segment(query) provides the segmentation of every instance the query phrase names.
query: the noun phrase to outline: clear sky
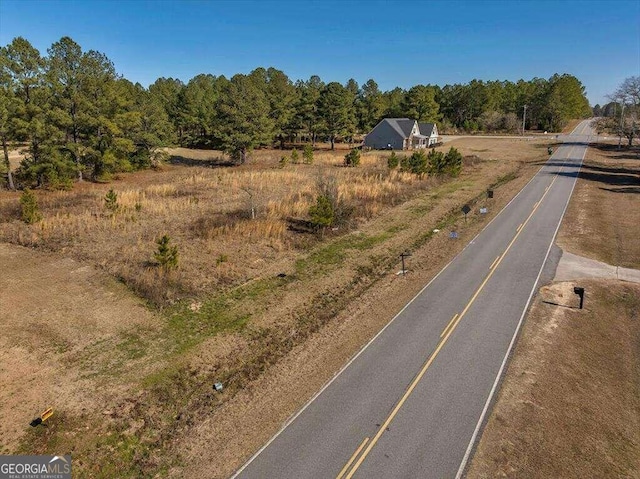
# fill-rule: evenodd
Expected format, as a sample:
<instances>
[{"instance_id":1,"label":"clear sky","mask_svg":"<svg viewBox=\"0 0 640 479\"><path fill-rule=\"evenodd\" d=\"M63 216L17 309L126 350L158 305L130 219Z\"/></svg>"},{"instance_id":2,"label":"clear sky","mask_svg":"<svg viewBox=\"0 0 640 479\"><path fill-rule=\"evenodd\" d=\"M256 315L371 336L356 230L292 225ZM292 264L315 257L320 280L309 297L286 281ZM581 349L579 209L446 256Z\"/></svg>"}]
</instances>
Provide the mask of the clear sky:
<instances>
[{"instance_id":1,"label":"clear sky","mask_svg":"<svg viewBox=\"0 0 640 479\"><path fill-rule=\"evenodd\" d=\"M361 84L372 77L383 90L429 83L440 85L468 82L473 79L514 81L536 77L548 78L555 73L571 73L582 81L592 104L607 102L606 98L626 77L640 75L640 0L524 1L318 1L312 0L250 1L40 0L0 0L0 45L7 45L15 36L23 36L44 54L49 46L63 36L70 36L86 50L97 50L107 55L114 63L118 72L130 80L147 86L160 77L172 77L187 81L198 73L231 76L236 73L247 73L258 66L281 68L292 80L305 79L316 73L326 82L355 79Z\"/></svg>"}]
</instances>

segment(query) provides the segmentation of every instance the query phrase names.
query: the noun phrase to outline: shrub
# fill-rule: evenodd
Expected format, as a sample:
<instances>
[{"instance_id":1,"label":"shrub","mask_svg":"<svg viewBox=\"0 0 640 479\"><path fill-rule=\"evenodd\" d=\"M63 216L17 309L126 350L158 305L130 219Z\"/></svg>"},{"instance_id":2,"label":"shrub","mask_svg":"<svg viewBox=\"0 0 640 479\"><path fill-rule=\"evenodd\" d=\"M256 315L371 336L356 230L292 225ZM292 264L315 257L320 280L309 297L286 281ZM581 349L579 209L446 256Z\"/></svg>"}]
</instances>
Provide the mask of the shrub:
<instances>
[{"instance_id":1,"label":"shrub","mask_svg":"<svg viewBox=\"0 0 640 479\"><path fill-rule=\"evenodd\" d=\"M303 151L303 160L304 164L312 164L314 155L312 145L308 144L305 144Z\"/></svg>"},{"instance_id":2,"label":"shrub","mask_svg":"<svg viewBox=\"0 0 640 479\"><path fill-rule=\"evenodd\" d=\"M387 160L387 164L389 168L390 169L394 169L398 167L399 163L399 159L395 152L395 151L390 154Z\"/></svg>"},{"instance_id":3,"label":"shrub","mask_svg":"<svg viewBox=\"0 0 640 479\"><path fill-rule=\"evenodd\" d=\"M289 158L283 155L279 161L279 167L282 168L286 167L289 162Z\"/></svg>"},{"instance_id":4,"label":"shrub","mask_svg":"<svg viewBox=\"0 0 640 479\"><path fill-rule=\"evenodd\" d=\"M36 196L29 188L25 189L20 198L20 202L22 211L22 220L28 224L32 224L37 222L42 219L42 215L40 214Z\"/></svg>"},{"instance_id":5,"label":"shrub","mask_svg":"<svg viewBox=\"0 0 640 479\"><path fill-rule=\"evenodd\" d=\"M105 206L108 210L114 213L119 209L119 206L117 202L117 193L112 189L110 189L105 196L104 200Z\"/></svg>"},{"instance_id":6,"label":"shrub","mask_svg":"<svg viewBox=\"0 0 640 479\"><path fill-rule=\"evenodd\" d=\"M417 175L424 175L427 171L427 157L423 151L419 150L414 152L409 159L409 168L411 172Z\"/></svg>"},{"instance_id":7,"label":"shrub","mask_svg":"<svg viewBox=\"0 0 640 479\"><path fill-rule=\"evenodd\" d=\"M402 172L406 172L410 171L410 167L409 158L405 155L400 155L399 158L398 156L399 160L400 169Z\"/></svg>"},{"instance_id":8,"label":"shrub","mask_svg":"<svg viewBox=\"0 0 640 479\"><path fill-rule=\"evenodd\" d=\"M291 161L293 164L297 164L299 161L299 155L296 149L294 148L291 153Z\"/></svg>"},{"instance_id":9,"label":"shrub","mask_svg":"<svg viewBox=\"0 0 640 479\"><path fill-rule=\"evenodd\" d=\"M355 167L359 165L360 163L360 151L357 149L353 149L345 156L344 161L345 166L351 167Z\"/></svg>"},{"instance_id":10,"label":"shrub","mask_svg":"<svg viewBox=\"0 0 640 479\"><path fill-rule=\"evenodd\" d=\"M328 176L330 177L319 178L318 185L319 194L326 197L329 201L333 210L333 219L332 226L348 224L347 223L354 213L355 209L352 205L350 205L341 197L337 180L335 176Z\"/></svg>"},{"instance_id":11,"label":"shrub","mask_svg":"<svg viewBox=\"0 0 640 479\"><path fill-rule=\"evenodd\" d=\"M156 241L158 248L154 255L155 258L159 265L165 269L171 269L177 267L178 263L178 251L177 246L170 245L170 237L165 234L164 236Z\"/></svg>"},{"instance_id":12,"label":"shrub","mask_svg":"<svg viewBox=\"0 0 640 479\"><path fill-rule=\"evenodd\" d=\"M326 195L322 194L317 197L315 205L311 206L309 213L312 224L317 227L326 227L330 226L334 223L335 215L335 211L331 200Z\"/></svg>"},{"instance_id":13,"label":"shrub","mask_svg":"<svg viewBox=\"0 0 640 479\"><path fill-rule=\"evenodd\" d=\"M460 173L462 169L463 159L461 153L455 148L451 147L447 153L444 158L445 172L453 177L457 177Z\"/></svg>"},{"instance_id":14,"label":"shrub","mask_svg":"<svg viewBox=\"0 0 640 479\"><path fill-rule=\"evenodd\" d=\"M445 165L444 160L444 155L442 152L432 149L427 156L428 165L427 167L429 175L435 176L439 176L444 173L444 169Z\"/></svg>"}]
</instances>

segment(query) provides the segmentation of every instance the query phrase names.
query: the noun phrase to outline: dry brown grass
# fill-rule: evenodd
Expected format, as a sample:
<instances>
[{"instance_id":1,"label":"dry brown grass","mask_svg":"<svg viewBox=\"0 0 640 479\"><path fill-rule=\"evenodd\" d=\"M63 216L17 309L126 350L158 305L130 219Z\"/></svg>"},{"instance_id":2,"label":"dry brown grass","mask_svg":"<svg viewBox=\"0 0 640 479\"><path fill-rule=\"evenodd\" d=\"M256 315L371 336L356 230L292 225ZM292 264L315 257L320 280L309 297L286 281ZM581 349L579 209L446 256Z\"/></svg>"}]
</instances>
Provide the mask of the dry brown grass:
<instances>
[{"instance_id":1,"label":"dry brown grass","mask_svg":"<svg viewBox=\"0 0 640 479\"><path fill-rule=\"evenodd\" d=\"M585 310L574 309L576 299L572 289L575 283L559 283L543 288L528 317L495 406L467 475L467 479L504 477L537 479L560 478L640 478L640 384L638 372L640 361L640 286L616 281L590 280L579 282L587 291ZM544 300L568 306L548 305Z\"/></svg>"},{"instance_id":2,"label":"dry brown grass","mask_svg":"<svg viewBox=\"0 0 640 479\"><path fill-rule=\"evenodd\" d=\"M542 288L528 316L498 397L467 474L467 478L524 477L533 479L555 477L569 478L640 477L640 322L640 287L631 283L601 280L582 280L578 284L586 289L585 310L578 310L572 283L555 283ZM638 179L640 161L637 150L618 150L614 145L600 144L590 147L559 233L558 243L563 249L612 264L636 268L640 266L640 193Z\"/></svg>"},{"instance_id":3,"label":"dry brown grass","mask_svg":"<svg viewBox=\"0 0 640 479\"><path fill-rule=\"evenodd\" d=\"M177 164L160 171L124 175L111 185L79 184L70 192L38 192L45 222L28 228L17 221L17 194L0 193L0 211L10 216L0 227L2 237L42 247L50 258L69 258L115 273L148 298L157 290L170 299L197 294L199 298L164 309L160 327L138 335L124 330L105 344L94 342L86 350L66 358L64 366L71 373L89 368L96 382L108 375L113 389L128 377L127 361L158 364L159 371L140 370L140 383L122 399L105 400L106 413L99 417L54 403L60 413L43 435L29 430L11 451L46 452L56 449L73 450L79 477L92 475L91 464L109 464L100 477L153 475L164 467L176 467L179 476L186 460L190 467L186 477L197 477L205 469L224 476L241 463L289 415L402 306L530 177L546 154L545 146L526 141L495 153L485 141L480 161L470 162L458 179L442 183L387 171L384 155L366 154L361 168L341 168L343 153L321 152L313 165L277 166L280 152L257 151L251 163L242 167L216 168ZM318 176L337 176L342 197L357 207L357 231L331 233L322 238L290 231L287 215L302 216L313 197ZM168 275L149 264L155 237L167 231L181 248L181 266ZM484 190L501 178L516 178L509 182L501 181L487 215L472 215L466 225L458 215L460 205L483 197ZM286 390L286 402L279 393L271 396L266 417L260 381L275 369L284 374L277 390ZM397 252L413 248L412 265L416 274L400 280L395 275ZM123 209L112 218L103 208L102 197L111 186L119 193ZM452 245L446 236L430 234L434 227L459 229L462 240ZM259 215L256 220L248 220L248 195L242 188L252 188ZM211 381L223 379L226 386L224 395L211 394ZM81 315L87 312L87 303L67 301ZM478 148L462 141L452 144L462 150ZM300 353L310 354L299 369ZM283 271L288 275L282 280L275 276ZM216 426L202 429L200 422ZM251 414L251 428L245 420Z\"/></svg>"},{"instance_id":4,"label":"dry brown grass","mask_svg":"<svg viewBox=\"0 0 640 479\"><path fill-rule=\"evenodd\" d=\"M640 147L618 150L616 145L608 143L600 143L589 148L558 238L558 244L567 251L602 261L612 265L640 269Z\"/></svg>"},{"instance_id":5,"label":"dry brown grass","mask_svg":"<svg viewBox=\"0 0 640 479\"><path fill-rule=\"evenodd\" d=\"M0 197L0 210L5 221L0 226L0 240L27 246L45 247L56 252L71 248L76 257L100 265L129 284L146 298L159 303L186 295L196 295L217 286L243 282L254 276L250 265L276 252L291 249L298 238L288 228L288 220L305 218L318 193L318 182L322 177L335 176L339 186L339 196L342 201L355 207L355 220L369 218L380 212L383 207L403 200L425 183L412 175L385 171L384 158L376 154L364 155L362 168L340 168L344 152L321 152L316 154L314 165L292 165L284 169L277 168L277 151L256 151L250 165L237 168L217 168L168 166L161 173L143 172L123 176L122 180L110 185L81 184L69 192L38 192L38 199L44 219L32 227L19 221L18 195L9 193ZM158 273L150 263L155 246L154 240L167 233L179 247L181 259L180 273L175 276L174 286L167 291L158 291L167 285L158 279ZM219 158L218 152L176 149L171 154L189 155L194 162ZM120 210L111 216L104 206L104 196L110 187L117 191ZM221 254L228 257L229 263L221 268L218 259ZM251 201L257 213L257 219L251 220Z\"/></svg>"},{"instance_id":6,"label":"dry brown grass","mask_svg":"<svg viewBox=\"0 0 640 479\"><path fill-rule=\"evenodd\" d=\"M386 166L386 154L364 153L361 168L342 168L344 151L322 151L315 153L314 165L290 165L285 168L278 168L279 151L260 150L253 153L250 164L242 167L201 167L198 163L221 159L221 152L202 150L172 149L170 154L189 159L195 166L169 165L160 172L143 172L121 176L120 180L110 185L83 183L68 192L38 191L38 199L44 219L32 227L19 221L18 193L8 193L0 197L0 212L5 220L0 226L0 240L25 246L43 247L53 251L71 250L76 258L99 265L134 288L142 296L159 304L189 295L197 295L214 288L248 281L256 272L251 266L273 256L273 252L294 250L302 239L288 228L290 220L305 218L318 193L318 184L322 178L335 177L340 200L352 208L355 222L368 219L380 213L384 207L401 202L434 182L407 173L389 172ZM167 233L180 249L180 267L169 288L151 263L156 239ZM117 191L120 210L112 215L104 208L104 197L109 187ZM218 259L222 254L230 260L222 268ZM257 220L251 220L251 203L257 212ZM302 238L304 245L310 238Z\"/></svg>"}]
</instances>

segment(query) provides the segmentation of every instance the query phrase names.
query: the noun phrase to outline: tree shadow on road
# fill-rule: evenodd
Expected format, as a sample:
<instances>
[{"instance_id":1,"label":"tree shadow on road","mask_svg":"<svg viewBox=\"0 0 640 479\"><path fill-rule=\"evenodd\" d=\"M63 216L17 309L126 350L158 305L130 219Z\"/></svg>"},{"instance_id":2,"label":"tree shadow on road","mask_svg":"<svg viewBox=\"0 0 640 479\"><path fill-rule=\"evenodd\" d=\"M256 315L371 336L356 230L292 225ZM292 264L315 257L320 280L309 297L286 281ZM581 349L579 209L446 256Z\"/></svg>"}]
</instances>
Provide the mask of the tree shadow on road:
<instances>
[{"instance_id":1,"label":"tree shadow on road","mask_svg":"<svg viewBox=\"0 0 640 479\"><path fill-rule=\"evenodd\" d=\"M607 167L584 164L579 173L579 178L587 181L598 182L614 188L600 188L605 190L617 193L640 193L640 169L615 167L607 168ZM575 172L569 172L561 171L556 174L563 176L575 177Z\"/></svg>"}]
</instances>

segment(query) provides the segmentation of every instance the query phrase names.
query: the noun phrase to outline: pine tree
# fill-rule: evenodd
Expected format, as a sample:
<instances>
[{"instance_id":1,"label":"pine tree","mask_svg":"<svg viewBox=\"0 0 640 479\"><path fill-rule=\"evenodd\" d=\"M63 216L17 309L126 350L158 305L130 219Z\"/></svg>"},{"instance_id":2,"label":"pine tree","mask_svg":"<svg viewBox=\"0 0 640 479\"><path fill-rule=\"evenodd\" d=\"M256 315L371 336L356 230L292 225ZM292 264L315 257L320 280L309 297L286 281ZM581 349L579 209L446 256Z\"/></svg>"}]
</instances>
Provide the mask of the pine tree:
<instances>
[{"instance_id":1,"label":"pine tree","mask_svg":"<svg viewBox=\"0 0 640 479\"><path fill-rule=\"evenodd\" d=\"M330 82L323 90L318 102L318 113L323 123L325 131L328 135L331 143L331 149L335 150L335 141L337 136L349 133L352 119L353 100L349 91L339 83L335 82Z\"/></svg>"},{"instance_id":2,"label":"pine tree","mask_svg":"<svg viewBox=\"0 0 640 479\"><path fill-rule=\"evenodd\" d=\"M395 151L390 154L387 160L387 164L389 168L390 169L394 169L398 167L399 163L399 159L395 152Z\"/></svg>"},{"instance_id":3,"label":"pine tree","mask_svg":"<svg viewBox=\"0 0 640 479\"><path fill-rule=\"evenodd\" d=\"M356 149L353 149L345 156L344 161L345 166L352 167L354 167L359 166L360 162L360 151Z\"/></svg>"},{"instance_id":4,"label":"pine tree","mask_svg":"<svg viewBox=\"0 0 640 479\"><path fill-rule=\"evenodd\" d=\"M42 219L42 215L40 214L36 196L29 188L25 189L20 198L20 200L22 211L22 219L28 224L32 224L37 222Z\"/></svg>"},{"instance_id":5,"label":"pine tree","mask_svg":"<svg viewBox=\"0 0 640 479\"><path fill-rule=\"evenodd\" d=\"M411 172L417 175L424 175L427 171L427 166L428 162L427 157L423 151L416 151L409 157L409 167Z\"/></svg>"},{"instance_id":6,"label":"pine tree","mask_svg":"<svg viewBox=\"0 0 640 479\"><path fill-rule=\"evenodd\" d=\"M429 175L434 176L439 176L443 174L445 169L444 156L442 152L432 149L427 156L428 167L427 167Z\"/></svg>"},{"instance_id":7,"label":"pine tree","mask_svg":"<svg viewBox=\"0 0 640 479\"><path fill-rule=\"evenodd\" d=\"M167 270L177 267L178 263L178 251L177 246L170 245L170 237L166 234L156 241L158 248L154 255L156 260L160 266Z\"/></svg>"},{"instance_id":8,"label":"pine tree","mask_svg":"<svg viewBox=\"0 0 640 479\"><path fill-rule=\"evenodd\" d=\"M453 177L458 177L462 169L463 160L462 155L457 149L451 147L447 153L444 158L444 165L445 172L449 175Z\"/></svg>"},{"instance_id":9,"label":"pine tree","mask_svg":"<svg viewBox=\"0 0 640 479\"><path fill-rule=\"evenodd\" d=\"M260 87L256 79L249 76L238 74L233 77L221 94L218 106L219 118L218 116L219 132L223 146L230 155L241 164L246 162L247 154L251 149L262 144L269 144L273 138L275 122L269 115L270 104L265 92Z\"/></svg>"},{"instance_id":10,"label":"pine tree","mask_svg":"<svg viewBox=\"0 0 640 479\"><path fill-rule=\"evenodd\" d=\"M110 189L107 194L106 194L104 199L105 205L106 208L113 213L115 213L119 208L119 206L117 202L117 193L112 189Z\"/></svg>"},{"instance_id":11,"label":"pine tree","mask_svg":"<svg viewBox=\"0 0 640 479\"><path fill-rule=\"evenodd\" d=\"M296 149L294 148L291 153L291 162L294 164L298 164L299 162L299 155Z\"/></svg>"},{"instance_id":12,"label":"pine tree","mask_svg":"<svg viewBox=\"0 0 640 479\"><path fill-rule=\"evenodd\" d=\"M313 163L314 154L312 145L308 144L305 144L303 151L303 160L304 164L308 164L309 165Z\"/></svg>"},{"instance_id":13,"label":"pine tree","mask_svg":"<svg viewBox=\"0 0 640 479\"><path fill-rule=\"evenodd\" d=\"M319 195L316 200L316 204L311 207L308 214L310 215L312 224L317 227L329 227L334 223L335 217L335 211L331 200L325 195Z\"/></svg>"}]
</instances>

